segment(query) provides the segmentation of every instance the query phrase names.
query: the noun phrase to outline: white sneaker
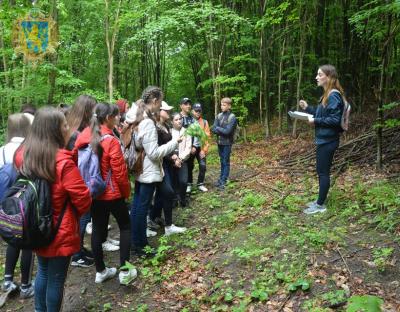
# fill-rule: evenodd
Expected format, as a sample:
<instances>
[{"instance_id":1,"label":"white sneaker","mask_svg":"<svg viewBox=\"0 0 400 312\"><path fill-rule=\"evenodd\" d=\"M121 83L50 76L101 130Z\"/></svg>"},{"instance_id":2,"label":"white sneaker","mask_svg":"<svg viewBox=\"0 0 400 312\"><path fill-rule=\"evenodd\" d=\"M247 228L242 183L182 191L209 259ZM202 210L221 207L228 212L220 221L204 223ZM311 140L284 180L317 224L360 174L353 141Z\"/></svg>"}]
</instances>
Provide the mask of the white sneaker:
<instances>
[{"instance_id":1,"label":"white sneaker","mask_svg":"<svg viewBox=\"0 0 400 312\"><path fill-rule=\"evenodd\" d=\"M118 240L113 239L109 238L107 238L107 241L113 245L118 246L120 246L120 241Z\"/></svg>"},{"instance_id":2,"label":"white sneaker","mask_svg":"<svg viewBox=\"0 0 400 312\"><path fill-rule=\"evenodd\" d=\"M186 193L191 193L192 187L192 186L188 184L187 186Z\"/></svg>"},{"instance_id":3,"label":"white sneaker","mask_svg":"<svg viewBox=\"0 0 400 312\"><path fill-rule=\"evenodd\" d=\"M92 222L89 222L86 227L86 233L89 235L91 235L93 230L92 227Z\"/></svg>"},{"instance_id":4,"label":"white sneaker","mask_svg":"<svg viewBox=\"0 0 400 312\"><path fill-rule=\"evenodd\" d=\"M153 231L148 228L146 230L146 236L149 237L153 237L157 235L157 232Z\"/></svg>"},{"instance_id":5,"label":"white sneaker","mask_svg":"<svg viewBox=\"0 0 400 312\"><path fill-rule=\"evenodd\" d=\"M121 285L129 285L137 276L137 270L134 268L133 268L126 271L120 271L119 276L119 280Z\"/></svg>"},{"instance_id":6,"label":"white sneaker","mask_svg":"<svg viewBox=\"0 0 400 312\"><path fill-rule=\"evenodd\" d=\"M203 185L199 185L198 187L198 191L199 190L202 192L206 192L209 190Z\"/></svg>"},{"instance_id":7,"label":"white sneaker","mask_svg":"<svg viewBox=\"0 0 400 312\"><path fill-rule=\"evenodd\" d=\"M113 244L107 240L107 241L102 244L103 251L118 251L120 249L119 246L117 246Z\"/></svg>"},{"instance_id":8,"label":"white sneaker","mask_svg":"<svg viewBox=\"0 0 400 312\"><path fill-rule=\"evenodd\" d=\"M165 235L167 236L178 233L182 233L186 231L187 229L184 227L178 227L173 224L170 226L165 226Z\"/></svg>"},{"instance_id":9,"label":"white sneaker","mask_svg":"<svg viewBox=\"0 0 400 312\"><path fill-rule=\"evenodd\" d=\"M86 227L86 233L89 235L91 235L93 231L93 229L92 222L89 222ZM108 229L109 231L112 227L109 223L108 225Z\"/></svg>"},{"instance_id":10,"label":"white sneaker","mask_svg":"<svg viewBox=\"0 0 400 312\"><path fill-rule=\"evenodd\" d=\"M115 268L107 268L107 266L103 272L96 272L95 283L101 283L115 276L117 271L117 269Z\"/></svg>"}]
</instances>

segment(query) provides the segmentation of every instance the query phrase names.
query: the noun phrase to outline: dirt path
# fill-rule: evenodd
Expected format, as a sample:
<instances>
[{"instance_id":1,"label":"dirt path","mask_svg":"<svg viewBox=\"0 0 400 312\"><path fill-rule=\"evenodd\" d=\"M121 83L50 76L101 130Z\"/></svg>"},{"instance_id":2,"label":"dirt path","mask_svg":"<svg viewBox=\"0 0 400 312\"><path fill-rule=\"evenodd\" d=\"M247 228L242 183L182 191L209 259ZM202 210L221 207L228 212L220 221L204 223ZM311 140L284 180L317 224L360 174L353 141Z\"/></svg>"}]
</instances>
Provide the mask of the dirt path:
<instances>
[{"instance_id":1,"label":"dirt path","mask_svg":"<svg viewBox=\"0 0 400 312\"><path fill-rule=\"evenodd\" d=\"M350 170L337 180L331 193L327 212L323 215L308 217L302 213L303 205L315 196L316 182L313 171L307 176L301 176L294 172L266 169L278 165L278 160L285 155L292 142L290 138L282 138L268 143L256 143L236 146L232 162L232 182L222 194L211 187L218 174L218 159L215 151L210 155L207 178L211 191L204 194L193 194L190 208L174 210L176 224L187 226L190 230L182 236L162 238L161 232L151 242L158 247L158 256L151 260L132 259L133 264L138 267L140 274L136 282L128 287L121 287L116 278L98 286L94 281L95 268L71 268L65 290L64 311L292 311L341 311L350 295L363 294L375 295L383 298L386 311L400 311L399 267L396 260L400 258L398 239L393 231L386 232L371 221L374 216L362 210L365 206L361 199L361 191L354 186L371 183L372 175L358 169ZM6 304L3 311L33 311L33 300L22 301L15 299ZM117 265L118 253L105 253L108 265ZM118 234L114 223L110 235L115 238ZM0 251L4 262L4 243ZM308 144L297 140L296 144Z\"/></svg>"}]
</instances>

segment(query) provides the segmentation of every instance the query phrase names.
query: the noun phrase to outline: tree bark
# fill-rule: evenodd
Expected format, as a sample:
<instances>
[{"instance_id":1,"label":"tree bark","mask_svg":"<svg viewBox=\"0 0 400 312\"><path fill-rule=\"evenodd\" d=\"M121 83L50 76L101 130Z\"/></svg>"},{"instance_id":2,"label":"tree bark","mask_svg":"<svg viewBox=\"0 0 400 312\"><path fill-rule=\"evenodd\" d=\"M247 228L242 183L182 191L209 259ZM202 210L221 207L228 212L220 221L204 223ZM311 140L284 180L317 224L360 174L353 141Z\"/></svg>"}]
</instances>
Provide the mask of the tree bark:
<instances>
[{"instance_id":1,"label":"tree bark","mask_svg":"<svg viewBox=\"0 0 400 312\"><path fill-rule=\"evenodd\" d=\"M279 125L279 131L282 132L282 126L283 120L282 111L283 107L281 101L282 85L281 87L282 82L283 62L284 55L285 51L286 38L284 38L282 43L281 54L279 65L278 84L278 105Z\"/></svg>"},{"instance_id":2,"label":"tree bark","mask_svg":"<svg viewBox=\"0 0 400 312\"><path fill-rule=\"evenodd\" d=\"M109 5L110 0L105 0L106 13L105 22L105 30L106 42L108 57L108 82L109 100L111 104L113 97L113 82L114 60L114 51L116 39L118 31L118 23L122 0L119 0L117 5L114 23L111 30L110 27L110 14Z\"/></svg>"},{"instance_id":3,"label":"tree bark","mask_svg":"<svg viewBox=\"0 0 400 312\"><path fill-rule=\"evenodd\" d=\"M305 7L305 10L303 18L300 16L299 23L300 21L299 28L300 43L299 58L298 79L297 78L296 100L296 107L297 111L299 109L300 93L300 89L302 80L303 68L303 63L305 51L305 46L306 42L305 37L306 33L305 24L307 20L307 12ZM295 119L293 125L292 136L295 137L297 136L297 119ZM300 11L301 13L301 8Z\"/></svg>"},{"instance_id":4,"label":"tree bark","mask_svg":"<svg viewBox=\"0 0 400 312\"><path fill-rule=\"evenodd\" d=\"M389 66L389 61L390 49L393 38L392 33L392 14L389 14L387 18L388 20L388 28L385 42L383 47L382 54L381 69L379 89L379 94L377 116L377 125L378 123L377 132L377 169L380 171L383 167L383 139L382 135L384 119L383 112L383 106L386 100L387 88L386 89L387 70Z\"/></svg>"},{"instance_id":5,"label":"tree bark","mask_svg":"<svg viewBox=\"0 0 400 312\"><path fill-rule=\"evenodd\" d=\"M56 54L50 56L49 59L53 66L54 67L50 69L49 74L49 87L50 85L47 101L48 105L52 105L54 100L54 96L56 87L56 83L57 73L56 66L58 58L57 54L55 53ZM56 27L58 27L58 15L57 4L57 0L52 0L51 3L51 10L50 15L56 24L55 28Z\"/></svg>"}]
</instances>

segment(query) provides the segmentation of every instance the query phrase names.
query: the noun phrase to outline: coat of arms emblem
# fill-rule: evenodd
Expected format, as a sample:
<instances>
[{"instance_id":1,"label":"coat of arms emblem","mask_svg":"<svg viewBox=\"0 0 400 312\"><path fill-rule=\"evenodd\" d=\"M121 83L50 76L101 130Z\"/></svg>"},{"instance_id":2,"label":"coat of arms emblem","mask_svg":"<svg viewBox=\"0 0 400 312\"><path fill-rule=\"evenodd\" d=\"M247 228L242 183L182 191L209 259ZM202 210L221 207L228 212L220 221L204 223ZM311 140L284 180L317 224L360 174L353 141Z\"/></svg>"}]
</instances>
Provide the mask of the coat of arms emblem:
<instances>
[{"instance_id":1,"label":"coat of arms emblem","mask_svg":"<svg viewBox=\"0 0 400 312\"><path fill-rule=\"evenodd\" d=\"M39 10L31 10L25 17L18 19L14 26L13 41L16 54L23 53L25 61L37 61L43 59L45 55L55 53L58 44L57 39L57 34L56 23L49 17L45 17Z\"/></svg>"}]
</instances>

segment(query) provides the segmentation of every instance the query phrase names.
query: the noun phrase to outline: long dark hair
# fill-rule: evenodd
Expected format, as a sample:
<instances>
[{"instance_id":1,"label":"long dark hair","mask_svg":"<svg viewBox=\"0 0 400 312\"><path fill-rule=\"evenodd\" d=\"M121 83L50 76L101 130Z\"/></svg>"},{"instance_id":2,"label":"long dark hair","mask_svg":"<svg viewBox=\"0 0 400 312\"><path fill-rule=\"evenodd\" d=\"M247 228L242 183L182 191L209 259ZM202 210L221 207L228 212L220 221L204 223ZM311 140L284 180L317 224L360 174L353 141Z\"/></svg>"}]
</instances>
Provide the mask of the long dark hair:
<instances>
[{"instance_id":1,"label":"long dark hair","mask_svg":"<svg viewBox=\"0 0 400 312\"><path fill-rule=\"evenodd\" d=\"M336 69L333 65L327 64L319 67L320 70L328 77L328 81L327 86L324 91L324 93L321 99L323 104L326 105L328 100L329 95L332 89L337 89L341 93L343 98L345 99L344 91L340 83L338 78L338 74Z\"/></svg>"},{"instance_id":2,"label":"long dark hair","mask_svg":"<svg viewBox=\"0 0 400 312\"><path fill-rule=\"evenodd\" d=\"M65 118L63 114L55 108L51 107L44 107L37 111L32 125L23 144L24 153L23 156L23 164L21 168L21 172L24 176L32 178L36 177L45 179L50 182L55 182L56 159L56 155L59 149L64 147L65 141L61 128L65 120Z\"/></svg>"},{"instance_id":3,"label":"long dark hair","mask_svg":"<svg viewBox=\"0 0 400 312\"><path fill-rule=\"evenodd\" d=\"M101 133L100 126L105 123L108 117L116 117L119 113L119 108L115 105L111 105L107 103L98 103L95 107L93 116L90 123L91 131L91 139L90 144L93 151L101 158L103 151L100 144L101 140Z\"/></svg>"},{"instance_id":4,"label":"long dark hair","mask_svg":"<svg viewBox=\"0 0 400 312\"><path fill-rule=\"evenodd\" d=\"M67 117L67 122L70 128L71 133L75 132L76 130L81 131L88 126L92 117L94 108L96 106L97 102L95 98L91 96L87 95L80 95L75 102L69 111Z\"/></svg>"},{"instance_id":5,"label":"long dark hair","mask_svg":"<svg viewBox=\"0 0 400 312\"><path fill-rule=\"evenodd\" d=\"M28 117L26 117L24 113L17 113L9 116L8 115L7 128L7 142L11 142L9 141L14 137L19 137L26 138L26 137L31 126L31 123Z\"/></svg>"}]
</instances>

